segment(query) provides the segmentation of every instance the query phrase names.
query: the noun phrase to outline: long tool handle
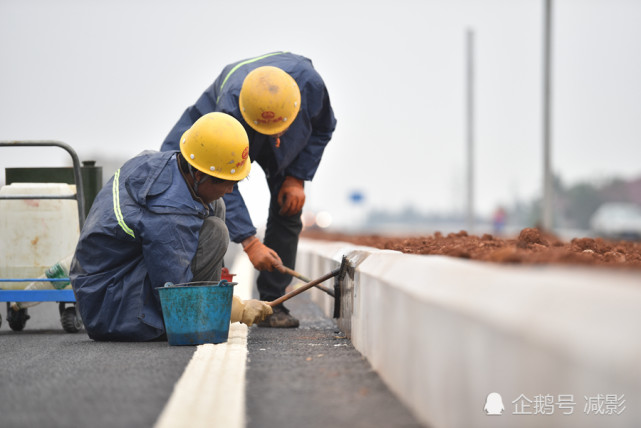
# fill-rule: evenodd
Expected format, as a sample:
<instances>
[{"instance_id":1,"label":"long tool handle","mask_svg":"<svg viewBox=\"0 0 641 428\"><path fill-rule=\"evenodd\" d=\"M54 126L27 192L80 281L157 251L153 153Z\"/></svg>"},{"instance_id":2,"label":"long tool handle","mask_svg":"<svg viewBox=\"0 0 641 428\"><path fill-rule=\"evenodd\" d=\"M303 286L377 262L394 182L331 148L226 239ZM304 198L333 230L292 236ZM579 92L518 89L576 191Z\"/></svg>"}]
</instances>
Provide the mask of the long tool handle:
<instances>
[{"instance_id":1,"label":"long tool handle","mask_svg":"<svg viewBox=\"0 0 641 428\"><path fill-rule=\"evenodd\" d=\"M283 265L281 265L277 267L278 270L283 273L288 274L301 280L307 283L311 282L312 280L297 272Z\"/></svg>"},{"instance_id":2,"label":"long tool handle","mask_svg":"<svg viewBox=\"0 0 641 428\"><path fill-rule=\"evenodd\" d=\"M317 285L339 274L340 272L340 267L323 276L315 280L311 281L304 285L284 295L277 299L266 303L270 306L274 307L305 291L312 287Z\"/></svg>"},{"instance_id":3,"label":"long tool handle","mask_svg":"<svg viewBox=\"0 0 641 428\"><path fill-rule=\"evenodd\" d=\"M280 265L275 268L282 273L288 274L303 281L307 283L311 282L312 280L305 276L283 265ZM322 285L316 284L316 287L333 297L335 296L334 291Z\"/></svg>"}]
</instances>

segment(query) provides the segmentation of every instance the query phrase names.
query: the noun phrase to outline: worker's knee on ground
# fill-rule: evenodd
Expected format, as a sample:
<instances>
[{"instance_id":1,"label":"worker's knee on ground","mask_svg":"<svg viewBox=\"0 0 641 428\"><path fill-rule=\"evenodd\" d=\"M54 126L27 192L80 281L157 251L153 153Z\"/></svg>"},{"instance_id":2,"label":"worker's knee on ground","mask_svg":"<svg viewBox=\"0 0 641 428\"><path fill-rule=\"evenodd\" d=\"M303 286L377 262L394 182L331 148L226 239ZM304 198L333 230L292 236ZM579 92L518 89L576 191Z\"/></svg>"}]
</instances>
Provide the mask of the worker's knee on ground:
<instances>
[{"instance_id":1,"label":"worker's knee on ground","mask_svg":"<svg viewBox=\"0 0 641 428\"><path fill-rule=\"evenodd\" d=\"M226 210L226 206L224 201L223 198L219 198L218 200L214 201L213 205L214 209L213 213L216 218L221 218L219 219L225 220Z\"/></svg>"},{"instance_id":2,"label":"worker's knee on ground","mask_svg":"<svg viewBox=\"0 0 641 428\"><path fill-rule=\"evenodd\" d=\"M201 228L199 238L199 243L208 246L212 245L217 246L223 243L228 246L229 238L229 232L224 220L218 217L207 217L204 221L203 225Z\"/></svg>"},{"instance_id":3,"label":"worker's knee on ground","mask_svg":"<svg viewBox=\"0 0 641 428\"><path fill-rule=\"evenodd\" d=\"M197 250L192 261L191 267L194 276L194 280L210 281L219 279L223 259L229 244L229 232L223 220L216 217L208 217L204 222L200 230Z\"/></svg>"}]
</instances>

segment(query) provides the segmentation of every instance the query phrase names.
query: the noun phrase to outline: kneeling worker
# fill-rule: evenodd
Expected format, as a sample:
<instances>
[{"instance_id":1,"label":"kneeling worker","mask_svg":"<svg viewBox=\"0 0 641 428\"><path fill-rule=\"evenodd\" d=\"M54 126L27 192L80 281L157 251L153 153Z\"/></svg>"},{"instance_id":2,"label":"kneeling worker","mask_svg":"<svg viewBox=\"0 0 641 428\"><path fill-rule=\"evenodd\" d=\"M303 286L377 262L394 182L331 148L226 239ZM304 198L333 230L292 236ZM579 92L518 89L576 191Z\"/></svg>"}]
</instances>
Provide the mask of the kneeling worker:
<instances>
[{"instance_id":1,"label":"kneeling worker","mask_svg":"<svg viewBox=\"0 0 641 428\"><path fill-rule=\"evenodd\" d=\"M89 335L93 340L144 341L166 337L158 291L167 281L177 284L195 281L220 281L223 259L229 243L229 235L225 222L225 208L222 196L231 192L237 182L245 178L250 170L248 138L243 126L233 117L223 113L211 113L201 117L182 135L179 151L160 152L146 151L126 162L97 195L81 233L71 266L70 277L82 319ZM243 301L234 296L231 322L240 321L248 325L261 321L273 312L270 306L258 300Z\"/></svg>"}]
</instances>

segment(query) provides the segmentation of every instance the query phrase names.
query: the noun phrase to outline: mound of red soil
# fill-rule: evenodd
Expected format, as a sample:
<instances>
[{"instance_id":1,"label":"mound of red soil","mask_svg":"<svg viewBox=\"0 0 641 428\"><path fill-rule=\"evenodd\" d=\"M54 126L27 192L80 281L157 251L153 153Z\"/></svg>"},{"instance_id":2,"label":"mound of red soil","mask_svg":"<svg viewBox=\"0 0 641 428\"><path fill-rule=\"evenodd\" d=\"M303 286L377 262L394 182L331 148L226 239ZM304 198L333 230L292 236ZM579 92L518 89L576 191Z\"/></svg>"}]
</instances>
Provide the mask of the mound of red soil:
<instances>
[{"instance_id":1,"label":"mound of red soil","mask_svg":"<svg viewBox=\"0 0 641 428\"><path fill-rule=\"evenodd\" d=\"M319 230L304 230L301 236L312 239L340 241L382 249L389 249L411 254L435 254L490 262L524 264L560 264L587 265L641 269L641 242L609 241L599 238L576 238L566 243L552 235L543 233L536 228L526 228L514 239L495 237L486 233L481 237L470 235L465 231L443 235L439 232L429 236L405 237L392 237L376 235L356 235L324 232Z\"/></svg>"}]
</instances>

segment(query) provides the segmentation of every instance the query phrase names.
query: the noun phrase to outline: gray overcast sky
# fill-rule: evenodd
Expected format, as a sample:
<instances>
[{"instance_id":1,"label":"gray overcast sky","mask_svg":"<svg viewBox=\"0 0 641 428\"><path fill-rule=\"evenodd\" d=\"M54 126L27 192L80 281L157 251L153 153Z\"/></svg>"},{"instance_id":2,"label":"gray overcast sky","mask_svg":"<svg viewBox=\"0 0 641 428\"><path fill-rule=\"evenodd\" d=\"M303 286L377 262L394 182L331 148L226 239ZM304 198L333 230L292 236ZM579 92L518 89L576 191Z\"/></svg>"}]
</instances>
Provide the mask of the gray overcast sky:
<instances>
[{"instance_id":1,"label":"gray overcast sky","mask_svg":"<svg viewBox=\"0 0 641 428\"><path fill-rule=\"evenodd\" d=\"M468 27L476 33L476 178L477 208L481 214L490 214L497 204L539 195L542 181L541 116L542 0L322 1L195 1L191 0L91 1L0 0L0 139L56 139L74 146L81 159L128 158L145 149L156 149L185 108L194 102L227 63L277 50L288 50L310 57L326 82L339 124L308 194L307 210L330 210L339 223L355 220L347 196L350 190L363 190L367 208L397 210L412 205L423 212L464 210L465 173L464 34ZM635 177L641 175L641 0L555 0L553 167L569 182L610 176ZM257 164L243 188L256 223L263 219L267 199L260 169ZM26 165L62 165L66 156L47 152L28 159ZM11 154L4 148L0 166L25 166L25 153ZM113 171L104 171L106 181Z\"/></svg>"}]
</instances>

